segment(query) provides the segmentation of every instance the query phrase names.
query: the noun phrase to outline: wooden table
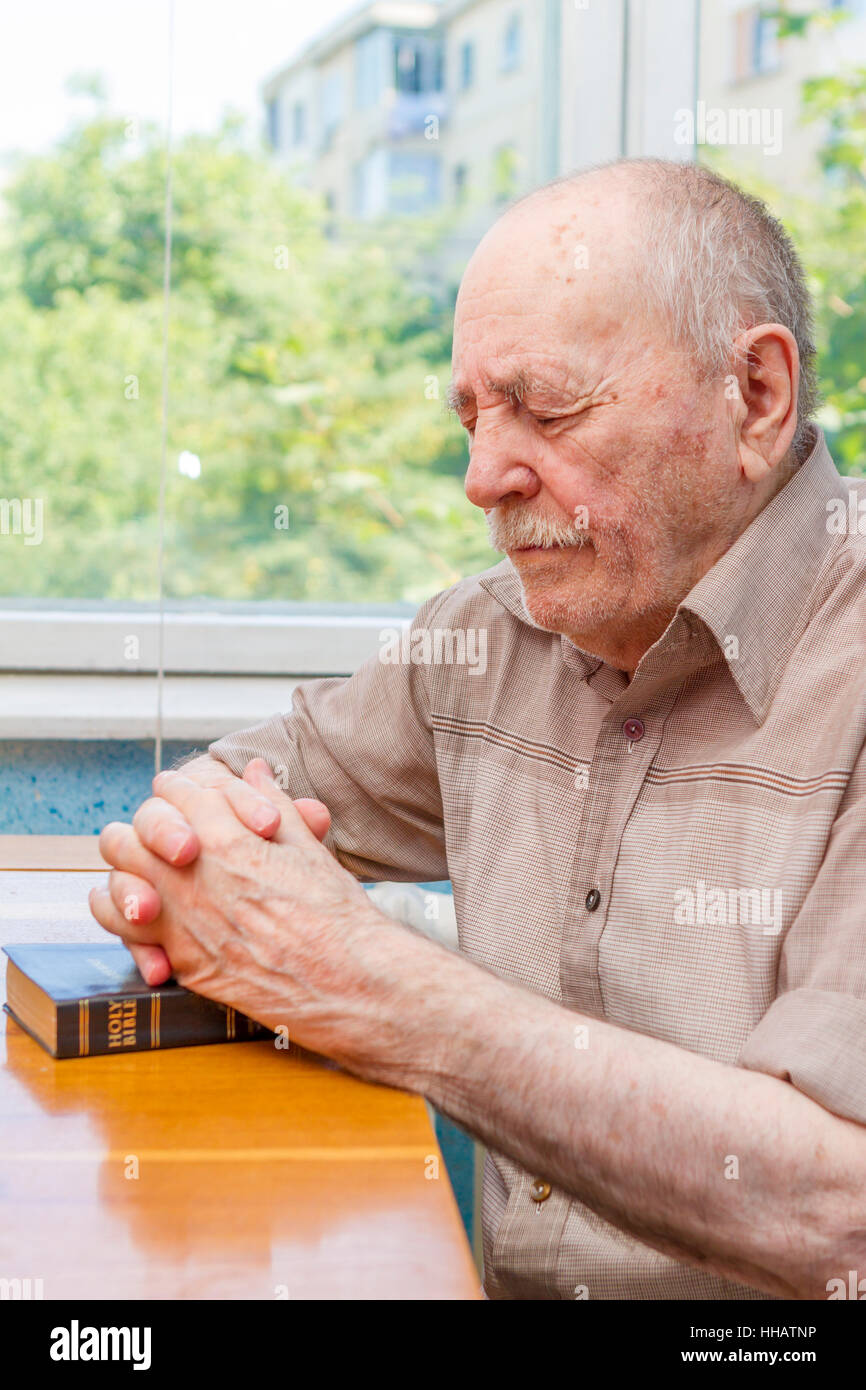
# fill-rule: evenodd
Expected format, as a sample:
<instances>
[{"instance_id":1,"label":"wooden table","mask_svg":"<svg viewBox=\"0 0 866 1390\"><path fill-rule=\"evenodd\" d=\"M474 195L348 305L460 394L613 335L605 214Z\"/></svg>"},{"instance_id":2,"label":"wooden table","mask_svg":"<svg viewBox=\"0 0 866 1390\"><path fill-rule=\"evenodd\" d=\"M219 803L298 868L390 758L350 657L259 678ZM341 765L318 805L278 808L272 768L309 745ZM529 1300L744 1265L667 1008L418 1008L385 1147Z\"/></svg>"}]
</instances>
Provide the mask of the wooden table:
<instances>
[{"instance_id":1,"label":"wooden table","mask_svg":"<svg viewBox=\"0 0 866 1390\"><path fill-rule=\"evenodd\" d=\"M44 1298L239 1299L472 1299L480 1297L479 1280L423 1099L358 1081L317 1058L277 1051L269 1041L55 1061L7 1016L0 1016L0 1278L41 1279ZM0 942L107 939L87 911L87 890L105 876L94 838L0 836Z\"/></svg>"}]
</instances>

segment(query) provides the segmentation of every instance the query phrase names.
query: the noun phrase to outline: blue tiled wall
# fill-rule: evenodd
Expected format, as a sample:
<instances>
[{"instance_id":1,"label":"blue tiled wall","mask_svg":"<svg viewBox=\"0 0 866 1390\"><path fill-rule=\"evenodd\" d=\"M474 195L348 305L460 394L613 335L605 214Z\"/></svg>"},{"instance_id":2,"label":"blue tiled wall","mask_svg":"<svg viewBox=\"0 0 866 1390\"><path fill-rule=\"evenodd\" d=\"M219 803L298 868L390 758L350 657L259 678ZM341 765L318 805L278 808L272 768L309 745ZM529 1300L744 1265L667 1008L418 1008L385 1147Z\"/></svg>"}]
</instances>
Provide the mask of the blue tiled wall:
<instances>
[{"instance_id":1,"label":"blue tiled wall","mask_svg":"<svg viewBox=\"0 0 866 1390\"><path fill-rule=\"evenodd\" d=\"M137 806L150 794L154 767L154 741L85 740L0 741L0 834L97 834L109 820L130 820ZM436 1131L470 1241L473 1233L474 1156L472 1140L449 1119L437 1114ZM164 743L162 765L169 768L176 759L194 750L196 745L180 742Z\"/></svg>"},{"instance_id":2,"label":"blue tiled wall","mask_svg":"<svg viewBox=\"0 0 866 1390\"><path fill-rule=\"evenodd\" d=\"M130 819L139 803L150 794L150 783L154 773L154 745L152 740L132 741L50 741L0 741L0 834L97 834L107 821ZM184 743L168 743L163 746L163 766L167 766L195 746Z\"/></svg>"}]
</instances>

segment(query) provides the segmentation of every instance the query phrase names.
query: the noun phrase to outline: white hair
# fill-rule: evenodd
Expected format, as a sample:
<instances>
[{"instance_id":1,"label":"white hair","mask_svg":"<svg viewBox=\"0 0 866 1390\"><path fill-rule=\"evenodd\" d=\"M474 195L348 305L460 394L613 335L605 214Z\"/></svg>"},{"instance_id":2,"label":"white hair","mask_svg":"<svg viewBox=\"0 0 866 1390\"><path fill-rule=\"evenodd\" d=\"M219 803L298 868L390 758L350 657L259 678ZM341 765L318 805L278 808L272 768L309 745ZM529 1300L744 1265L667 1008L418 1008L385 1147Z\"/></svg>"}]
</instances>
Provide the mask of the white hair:
<instances>
[{"instance_id":1,"label":"white hair","mask_svg":"<svg viewBox=\"0 0 866 1390\"><path fill-rule=\"evenodd\" d=\"M638 292L647 306L660 314L674 345L693 353L702 377L726 377L743 354L733 344L740 333L761 323L779 323L790 331L798 346L800 370L796 431L790 448L796 463L802 462L812 445L810 423L821 401L815 362L813 307L802 264L788 232L762 201L714 171L700 165L647 157L615 160L563 175L526 196L530 199L562 185L575 185L596 174L625 175L635 197L640 221L642 254L634 265Z\"/></svg>"}]
</instances>

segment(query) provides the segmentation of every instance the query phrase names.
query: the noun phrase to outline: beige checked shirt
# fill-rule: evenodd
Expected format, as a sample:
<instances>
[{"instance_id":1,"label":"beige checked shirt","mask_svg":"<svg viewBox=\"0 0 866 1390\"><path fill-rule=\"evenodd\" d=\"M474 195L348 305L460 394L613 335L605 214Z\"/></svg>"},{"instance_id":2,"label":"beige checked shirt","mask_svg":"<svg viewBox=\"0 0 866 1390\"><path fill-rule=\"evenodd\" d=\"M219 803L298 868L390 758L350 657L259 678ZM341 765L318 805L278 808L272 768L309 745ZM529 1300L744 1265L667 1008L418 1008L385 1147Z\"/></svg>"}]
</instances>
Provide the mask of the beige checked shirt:
<instances>
[{"instance_id":1,"label":"beige checked shirt","mask_svg":"<svg viewBox=\"0 0 866 1390\"><path fill-rule=\"evenodd\" d=\"M239 774L250 757L263 756L285 776L292 796L318 796L332 808L332 846L342 862L363 879L452 880L462 952L504 976L573 1009L729 1064L782 1077L830 1111L866 1124L866 541L858 535L856 505L817 431L809 459L681 604L665 633L643 657L633 679L530 621L510 561L437 595L420 609L401 660L372 658L350 679L313 680L297 689L292 712L215 742L209 751ZM492 1152L485 1166L483 1217L486 1292L493 1298L760 1298L764 1295L663 1255L622 1232L564 1191L532 1184L539 1176Z\"/></svg>"}]
</instances>

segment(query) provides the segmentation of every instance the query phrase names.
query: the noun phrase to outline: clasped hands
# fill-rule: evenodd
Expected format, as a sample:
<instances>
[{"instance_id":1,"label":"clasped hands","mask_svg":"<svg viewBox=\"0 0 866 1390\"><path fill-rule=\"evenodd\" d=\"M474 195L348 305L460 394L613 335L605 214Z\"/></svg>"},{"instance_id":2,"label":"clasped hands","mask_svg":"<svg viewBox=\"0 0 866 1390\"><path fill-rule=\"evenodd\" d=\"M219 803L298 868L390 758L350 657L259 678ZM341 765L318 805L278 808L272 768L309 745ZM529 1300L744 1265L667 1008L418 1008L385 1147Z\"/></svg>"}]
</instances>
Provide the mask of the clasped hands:
<instances>
[{"instance_id":1,"label":"clasped hands","mask_svg":"<svg viewBox=\"0 0 866 1390\"><path fill-rule=\"evenodd\" d=\"M155 987L173 975L186 988L236 1008L275 1031L284 1026L293 1041L331 1057L363 1075L412 1088L411 1026L404 1027L413 1007L413 980L426 966L426 953L440 948L396 925L370 903L362 887L322 844L331 816L321 801L292 801L278 788L264 759L249 762L241 779L228 774L215 785L203 785L181 771L160 773L153 781L154 794L138 809L131 825L112 821L100 834L100 853L113 868L106 888L90 890L90 907L96 921L127 944L146 982Z\"/></svg>"}]
</instances>

